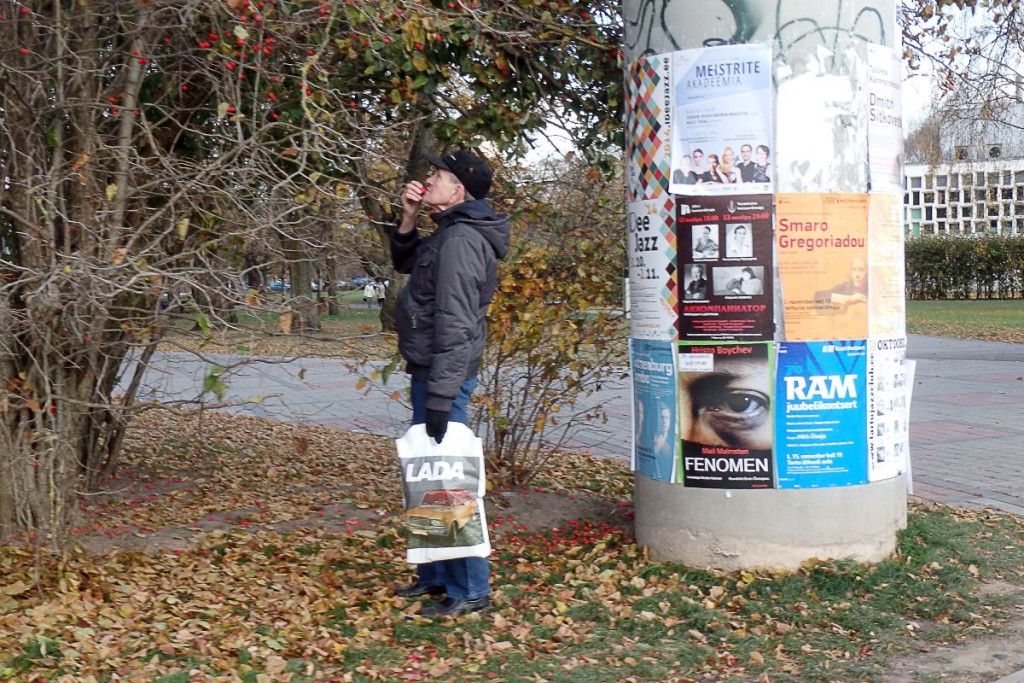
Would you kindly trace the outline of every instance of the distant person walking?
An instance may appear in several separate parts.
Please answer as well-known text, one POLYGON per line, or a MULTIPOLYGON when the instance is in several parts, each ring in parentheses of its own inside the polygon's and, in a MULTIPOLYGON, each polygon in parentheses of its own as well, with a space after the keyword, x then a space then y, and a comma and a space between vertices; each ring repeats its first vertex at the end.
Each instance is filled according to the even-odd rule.
POLYGON ((376 298, 379 306, 383 308, 384 303, 386 295, 386 290, 385 286, 383 282, 377 282, 375 285, 376 298))
POLYGON ((367 308, 371 308, 373 303, 377 298, 377 292, 375 284, 371 279, 364 285, 363 295, 367 308))

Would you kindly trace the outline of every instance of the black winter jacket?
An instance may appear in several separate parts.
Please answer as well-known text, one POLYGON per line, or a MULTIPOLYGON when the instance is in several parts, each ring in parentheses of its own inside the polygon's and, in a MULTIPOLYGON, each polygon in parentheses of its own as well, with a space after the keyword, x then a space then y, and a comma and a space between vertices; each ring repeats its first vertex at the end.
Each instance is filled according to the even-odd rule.
POLYGON ((486 312, 495 292, 497 263, 509 251, 510 223, 507 215, 496 215, 485 200, 471 200, 431 216, 438 227, 429 237, 420 238, 418 228, 404 235, 394 231, 391 238, 392 259, 396 270, 411 276, 397 299, 396 322, 400 352, 412 377, 427 382, 428 395, 426 408, 447 412, 465 380, 477 375, 486 342, 486 312))

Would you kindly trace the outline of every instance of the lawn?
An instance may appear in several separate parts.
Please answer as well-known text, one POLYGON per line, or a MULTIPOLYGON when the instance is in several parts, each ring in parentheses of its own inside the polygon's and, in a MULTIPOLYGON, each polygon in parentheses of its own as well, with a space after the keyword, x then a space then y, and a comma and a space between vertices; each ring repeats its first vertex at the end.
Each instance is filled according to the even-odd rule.
POLYGON ((82 527, 72 531, 83 548, 63 556, 25 547, 0 548, 0 682, 129 683, 467 681, 600 683, 618 681, 822 683, 826 681, 883 681, 895 662, 905 663, 923 648, 998 631, 1021 602, 1024 527, 1012 514, 914 506, 894 557, 872 566, 845 561, 812 560, 797 572, 754 571, 725 574, 669 563, 652 562, 630 537, 632 475, 621 463, 566 453, 532 489, 488 501, 493 546, 494 609, 461 618, 430 621, 416 615, 426 601, 397 598, 389 588, 412 577, 403 557, 398 479, 391 440, 381 437, 211 412, 197 418, 156 410, 142 417, 129 433, 124 466, 105 494, 84 499, 82 527))
POLYGON ((1024 343, 1024 300, 966 300, 922 301, 912 300, 907 302, 907 329, 908 333, 964 339, 974 339, 1024 343))

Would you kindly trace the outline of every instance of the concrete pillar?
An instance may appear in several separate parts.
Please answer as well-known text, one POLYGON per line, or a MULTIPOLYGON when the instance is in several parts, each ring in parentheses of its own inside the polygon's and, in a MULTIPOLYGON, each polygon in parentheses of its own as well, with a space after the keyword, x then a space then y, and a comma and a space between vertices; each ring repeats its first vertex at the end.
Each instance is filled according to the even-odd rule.
POLYGON ((654 558, 725 570, 763 566, 795 568, 811 557, 880 561, 894 550, 897 532, 906 525, 908 390, 905 373, 905 314, 903 306, 902 143, 899 90, 901 56, 894 0, 624 0, 631 357, 634 381, 637 540, 654 558))

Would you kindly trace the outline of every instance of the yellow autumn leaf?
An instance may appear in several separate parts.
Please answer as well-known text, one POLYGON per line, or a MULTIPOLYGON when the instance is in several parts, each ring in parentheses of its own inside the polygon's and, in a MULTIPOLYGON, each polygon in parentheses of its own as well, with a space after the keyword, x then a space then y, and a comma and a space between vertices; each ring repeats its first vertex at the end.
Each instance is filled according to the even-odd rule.
POLYGON ((190 219, 186 217, 179 220, 175 225, 177 234, 179 239, 183 240, 186 238, 190 222, 190 219))
POLYGON ((281 333, 287 335, 291 333, 293 322, 293 315, 290 311, 281 314, 278 321, 279 329, 281 333))
POLYGON ((111 261, 112 265, 118 265, 122 263, 125 259, 128 253, 126 248, 122 247, 114 251, 111 256, 111 261))
POLYGON ((117 194, 118 189, 116 184, 108 184, 105 189, 105 194, 108 201, 113 201, 117 194))

